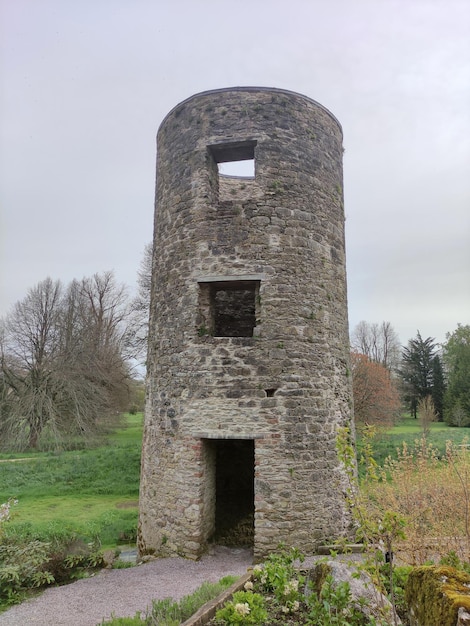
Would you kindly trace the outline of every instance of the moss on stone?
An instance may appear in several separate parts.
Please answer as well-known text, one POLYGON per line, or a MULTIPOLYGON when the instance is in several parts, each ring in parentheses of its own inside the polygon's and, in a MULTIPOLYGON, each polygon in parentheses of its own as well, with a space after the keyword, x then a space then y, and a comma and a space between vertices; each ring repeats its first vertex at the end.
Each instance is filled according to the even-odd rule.
POLYGON ((470 610, 470 577, 467 573, 448 566, 422 566, 414 569, 410 572, 405 590, 405 600, 409 608, 413 624, 420 626, 455 626, 457 619, 458 611, 460 607, 470 610))

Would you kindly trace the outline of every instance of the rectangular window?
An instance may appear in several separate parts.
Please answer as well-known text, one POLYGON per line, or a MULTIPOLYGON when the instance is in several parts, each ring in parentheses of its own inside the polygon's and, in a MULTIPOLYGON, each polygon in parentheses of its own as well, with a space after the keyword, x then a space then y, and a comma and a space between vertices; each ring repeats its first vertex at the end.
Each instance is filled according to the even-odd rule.
POLYGON ((255 178, 255 152, 256 140, 249 140, 251 141, 225 143, 210 145, 209 149, 217 165, 219 174, 223 176, 233 176, 241 178, 255 178))
POLYGON ((204 331, 198 334, 209 334, 216 337, 252 337, 256 325, 257 311, 257 305, 260 281, 256 280, 242 281, 231 280, 206 283, 200 283, 200 313, 204 326, 204 331))

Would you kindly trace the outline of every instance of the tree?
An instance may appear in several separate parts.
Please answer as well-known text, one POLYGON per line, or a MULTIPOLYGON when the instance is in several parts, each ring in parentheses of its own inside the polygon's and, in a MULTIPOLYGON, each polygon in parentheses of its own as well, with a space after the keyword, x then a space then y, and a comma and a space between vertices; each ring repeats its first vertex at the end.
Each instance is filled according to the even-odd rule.
POLYGON ((147 356, 148 331, 150 304, 150 297, 152 277, 152 267, 153 245, 154 244, 150 243, 145 246, 143 255, 137 277, 138 291, 131 304, 131 316, 128 325, 128 331, 126 337, 126 344, 130 355, 144 364, 147 356))
POLYGON ((2 418, 2 438, 22 447, 38 448, 41 438, 47 437, 57 441, 70 436, 88 437, 99 432, 126 406, 129 377, 129 369, 123 355, 122 338, 124 334, 127 303, 125 290, 116 284, 111 271, 78 281, 73 281, 65 290, 60 282, 48 278, 30 290, 25 298, 16 304, 4 320, 0 343, 0 368, 2 379, 0 414, 2 418))
POLYGON ((392 425, 399 415, 400 405, 400 400, 398 392, 388 369, 382 364, 372 361, 365 354, 351 353, 354 411, 356 420, 365 424, 379 424, 385 426, 392 425))
POLYGON ((402 363, 399 372, 402 379, 405 399, 409 404, 410 410, 414 417, 417 418, 417 410, 419 401, 429 395, 432 396, 433 380, 433 360, 436 354, 436 347, 435 340, 430 337, 423 340, 418 330, 416 339, 409 340, 408 345, 403 349, 402 356, 402 363))
POLYGON ((446 370, 448 383, 444 398, 444 414, 447 422, 453 424, 456 420, 460 423, 466 423, 470 416, 470 325, 459 325, 455 331, 446 335, 446 342, 443 347, 443 357, 446 370))
POLYGON ((444 421, 444 408, 445 380, 444 376, 441 356, 437 353, 432 360, 432 394, 431 394, 437 421, 444 421))
POLYGON ((351 345, 353 350, 358 353, 364 354, 371 361, 381 364, 391 371, 397 369, 399 362, 401 349, 398 337, 390 322, 383 322, 380 324, 362 321, 357 324, 352 334, 351 345))
POLYGON ((436 421, 438 416, 435 410, 435 407, 431 396, 429 395, 424 397, 419 400, 417 408, 421 427, 423 436, 426 437, 429 435, 430 430, 430 426, 432 422, 436 421))

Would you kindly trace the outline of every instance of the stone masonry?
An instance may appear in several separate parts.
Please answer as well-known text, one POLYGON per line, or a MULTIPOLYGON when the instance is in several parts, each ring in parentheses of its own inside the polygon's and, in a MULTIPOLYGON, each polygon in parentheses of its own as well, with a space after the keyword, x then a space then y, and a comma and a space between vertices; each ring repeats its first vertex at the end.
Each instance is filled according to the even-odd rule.
POLYGON ((310 98, 281 89, 239 87, 199 93, 176 106, 161 123, 157 139, 157 178, 146 409, 143 448, 138 546, 141 554, 200 556, 224 520, 235 523, 243 513, 254 519, 254 557, 259 560, 283 542, 312 554, 319 544, 350 535, 351 520, 345 501, 345 472, 335 450, 338 427, 352 427, 352 400, 348 335, 342 175, 342 129, 331 113, 310 98), (219 172, 222 163, 246 161, 255 169, 250 175, 227 176, 219 172))

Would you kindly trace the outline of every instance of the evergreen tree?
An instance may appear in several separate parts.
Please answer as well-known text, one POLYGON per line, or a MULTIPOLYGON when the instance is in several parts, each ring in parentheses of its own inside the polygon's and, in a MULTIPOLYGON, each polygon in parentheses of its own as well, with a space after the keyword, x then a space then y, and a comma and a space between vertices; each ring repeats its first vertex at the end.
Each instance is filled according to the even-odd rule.
POLYGON ((444 405, 445 383, 441 357, 436 353, 432 361, 432 394, 431 394, 438 421, 444 421, 444 405))
POLYGON ((412 415, 417 419, 417 410, 419 401, 429 395, 432 396, 433 384, 433 360, 435 356, 436 346, 434 338, 429 337, 423 340, 418 330, 416 339, 409 340, 408 345, 403 349, 402 356, 402 363, 399 373, 402 379, 405 400, 409 405, 412 415))

